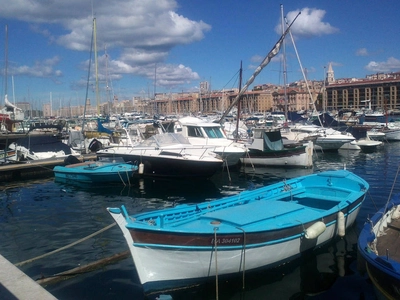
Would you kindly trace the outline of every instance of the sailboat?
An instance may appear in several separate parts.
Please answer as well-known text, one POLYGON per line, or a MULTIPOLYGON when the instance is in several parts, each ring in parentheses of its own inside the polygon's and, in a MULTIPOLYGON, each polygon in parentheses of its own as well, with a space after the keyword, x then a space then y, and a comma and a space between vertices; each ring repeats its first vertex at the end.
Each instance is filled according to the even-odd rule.
MULTIPOLYGON (((297 124, 283 127, 281 132, 282 136, 290 140, 307 142, 311 140, 313 141, 315 150, 328 151, 336 151, 344 145, 355 140, 355 137, 350 133, 345 133, 329 128, 323 127, 320 118, 320 116, 315 106, 315 102, 312 100, 313 111, 317 113, 317 117, 321 126, 304 124, 297 124)), ((299 56, 297 50, 293 36, 289 29, 289 34, 294 48, 307 89, 310 99, 313 99, 303 67, 299 56)), ((286 24, 288 27, 287 19, 286 24)))
POLYGON ((15 123, 23 122, 24 118, 24 113, 21 109, 17 107, 8 100, 7 89, 8 55, 8 27, 6 24, 6 32, 5 55, 5 86, 4 107, 0 111, 0 122, 1 124, 0 129, 5 130, 10 132, 14 131, 15 123))

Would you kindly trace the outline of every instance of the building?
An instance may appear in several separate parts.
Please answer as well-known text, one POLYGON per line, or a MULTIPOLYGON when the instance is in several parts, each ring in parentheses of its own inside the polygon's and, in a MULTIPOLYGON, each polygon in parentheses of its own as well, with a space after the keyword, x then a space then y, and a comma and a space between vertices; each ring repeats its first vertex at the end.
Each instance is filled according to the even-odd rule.
POLYGON ((343 109, 350 109, 359 110, 366 107, 375 110, 400 110, 400 73, 393 73, 385 76, 378 74, 375 76, 367 76, 366 79, 345 79, 339 80, 333 83, 331 82, 326 86, 323 100, 327 111, 337 111, 343 109))

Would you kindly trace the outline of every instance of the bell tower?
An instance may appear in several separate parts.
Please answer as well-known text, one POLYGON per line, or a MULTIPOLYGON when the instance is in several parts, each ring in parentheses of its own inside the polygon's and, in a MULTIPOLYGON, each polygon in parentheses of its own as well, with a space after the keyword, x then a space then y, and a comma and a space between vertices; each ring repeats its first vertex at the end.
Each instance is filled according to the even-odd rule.
POLYGON ((326 74, 326 79, 325 79, 327 84, 329 85, 330 84, 335 83, 334 72, 332 68, 332 63, 329 63, 328 70, 326 74))

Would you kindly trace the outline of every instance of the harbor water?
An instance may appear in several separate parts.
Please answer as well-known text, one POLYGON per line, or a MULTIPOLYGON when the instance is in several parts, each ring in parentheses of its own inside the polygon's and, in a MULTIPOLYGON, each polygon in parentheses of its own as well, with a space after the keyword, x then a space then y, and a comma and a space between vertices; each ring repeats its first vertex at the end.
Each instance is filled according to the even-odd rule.
POLYGON ((75 273, 46 284, 45 288, 58 299, 219 299, 375 299, 371 283, 357 262, 357 236, 368 216, 384 205, 391 193, 400 193, 400 186, 395 182, 400 162, 400 143, 386 143, 380 150, 370 153, 359 151, 341 151, 333 153, 315 153, 313 169, 254 168, 244 165, 238 170, 224 171, 214 175, 210 180, 170 181, 155 179, 134 179, 128 185, 96 186, 74 186, 54 181, 53 177, 22 182, 0 183, 0 253, 12 263, 17 264, 53 251, 54 254, 26 262, 18 267, 34 280, 46 278, 58 279, 57 274, 77 268, 75 273), (231 279, 220 281, 216 284, 215 279, 204 285, 185 290, 160 293, 144 296, 132 259, 129 255, 111 264, 103 265, 90 271, 81 271, 79 267, 128 251, 128 247, 118 226, 114 226, 88 239, 84 238, 110 225, 113 221, 106 208, 125 204, 130 214, 173 206, 179 204, 209 201, 266 185, 285 179, 322 171, 344 168, 364 178, 370 185, 370 190, 354 225, 344 238, 335 241, 282 266, 273 269, 245 273, 231 279), (82 239, 83 241, 58 252, 54 251, 82 239))

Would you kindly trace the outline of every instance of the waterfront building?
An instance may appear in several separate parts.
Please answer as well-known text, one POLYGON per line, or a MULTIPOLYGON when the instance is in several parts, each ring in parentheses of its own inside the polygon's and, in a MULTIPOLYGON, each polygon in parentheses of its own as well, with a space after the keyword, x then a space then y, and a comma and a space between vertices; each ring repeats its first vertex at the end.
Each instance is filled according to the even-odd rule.
POLYGON ((350 109, 359 110, 370 106, 372 110, 396 110, 400 109, 400 73, 396 73, 391 76, 387 76, 381 79, 375 79, 343 80, 327 85, 325 90, 326 108, 328 111, 346 109, 350 109))
POLYGON ((276 110, 285 111, 286 109, 289 111, 301 111, 311 109, 313 109, 313 102, 317 99, 318 95, 318 91, 314 89, 310 89, 309 93, 307 89, 296 87, 289 87, 285 90, 281 88, 273 93, 273 106, 276 110), (285 103, 285 93, 286 91, 287 103, 285 103))
MULTIPOLYGON (((266 84, 257 85, 251 90, 246 91, 241 98, 241 110, 243 114, 263 113, 277 111, 297 111, 312 110, 337 111, 345 109, 361 110, 369 107, 373 110, 386 110, 391 111, 400 110, 400 73, 391 73, 385 74, 381 73, 369 75, 362 79, 356 78, 345 78, 335 79, 331 62, 327 69, 325 80, 317 81, 301 80, 288 84, 285 89, 282 85, 266 84)), ((210 85, 206 82, 201 82, 196 91, 183 91, 179 93, 155 93, 154 98, 146 97, 133 97, 129 99, 119 100, 115 95, 112 100, 99 104, 101 115, 121 114, 135 112, 152 116, 156 114, 172 115, 209 114, 225 111, 235 99, 239 92, 238 88, 215 91, 210 90, 210 85)), ((54 116, 71 117, 83 115, 85 109, 84 105, 58 107, 54 109, 50 103, 43 104, 42 108, 44 117, 54 116)), ((97 115, 97 106, 90 106, 90 99, 87 99, 86 115, 97 115)), ((29 110, 28 104, 23 110, 29 110)))

